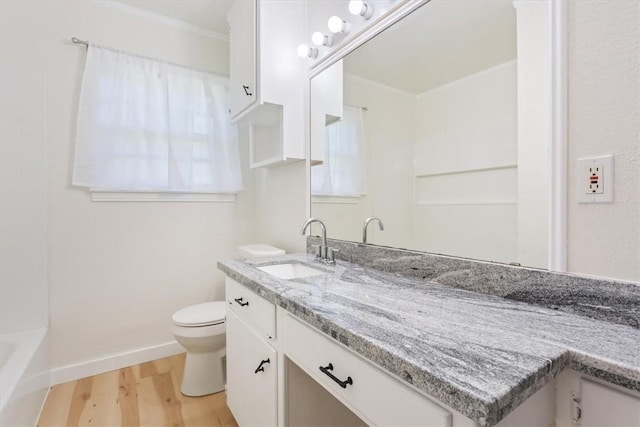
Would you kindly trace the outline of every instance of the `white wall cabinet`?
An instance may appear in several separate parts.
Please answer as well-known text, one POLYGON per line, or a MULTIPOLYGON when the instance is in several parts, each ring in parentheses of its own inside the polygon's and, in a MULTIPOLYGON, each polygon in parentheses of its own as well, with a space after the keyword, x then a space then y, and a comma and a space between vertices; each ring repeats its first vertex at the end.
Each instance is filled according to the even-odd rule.
POLYGON ((256 1, 236 1, 233 6, 228 16, 230 39, 230 72, 229 105, 232 118, 235 118, 256 102, 257 98, 256 93, 256 31, 256 1))
POLYGON ((226 324, 227 342, 227 403, 239 425, 244 426, 275 426, 277 422, 277 351, 255 332, 232 310, 227 310, 226 324))
POLYGON ((249 128, 250 152, 250 168, 278 165, 292 161, 305 159, 306 153, 305 142, 306 114, 307 62, 297 55, 297 46, 309 37, 305 32, 305 2, 282 0, 244 0, 235 2, 227 18, 230 26, 230 111, 232 121, 240 126, 249 128))

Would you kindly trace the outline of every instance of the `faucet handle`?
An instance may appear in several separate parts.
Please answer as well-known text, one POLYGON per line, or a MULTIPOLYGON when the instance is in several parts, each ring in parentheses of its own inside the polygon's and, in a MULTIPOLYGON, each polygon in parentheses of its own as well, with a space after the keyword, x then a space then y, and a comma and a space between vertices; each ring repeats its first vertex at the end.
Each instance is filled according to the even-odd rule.
POLYGON ((328 247, 327 250, 327 259, 329 263, 334 264, 335 262, 335 254, 340 252, 339 249, 328 247))

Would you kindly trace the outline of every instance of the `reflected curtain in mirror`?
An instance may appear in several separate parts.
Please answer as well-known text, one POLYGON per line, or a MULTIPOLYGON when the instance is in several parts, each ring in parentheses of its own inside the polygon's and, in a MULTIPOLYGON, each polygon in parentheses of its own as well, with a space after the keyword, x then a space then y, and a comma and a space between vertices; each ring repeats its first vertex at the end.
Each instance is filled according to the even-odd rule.
POLYGON ((366 191, 364 121, 362 108, 345 106, 342 120, 326 125, 325 134, 324 163, 313 166, 311 170, 312 178, 312 186, 311 191, 313 195, 330 196, 362 196, 366 191))

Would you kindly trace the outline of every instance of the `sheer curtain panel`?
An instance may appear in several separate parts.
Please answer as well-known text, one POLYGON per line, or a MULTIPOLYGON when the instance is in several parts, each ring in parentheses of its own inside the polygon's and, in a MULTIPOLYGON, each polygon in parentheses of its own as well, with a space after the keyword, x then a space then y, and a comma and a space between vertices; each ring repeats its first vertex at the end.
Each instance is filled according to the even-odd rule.
POLYGON ((228 110, 228 86, 226 78, 150 59, 139 57, 105 48, 89 46, 79 105, 72 184, 102 190, 181 192, 235 193, 242 190, 239 150, 235 129, 231 126, 228 110))
POLYGON ((312 167, 311 172, 312 194, 326 196, 360 196, 366 193, 365 168, 365 147, 363 117, 362 108, 344 106, 342 120, 331 124, 326 127, 326 132, 323 163, 312 167))

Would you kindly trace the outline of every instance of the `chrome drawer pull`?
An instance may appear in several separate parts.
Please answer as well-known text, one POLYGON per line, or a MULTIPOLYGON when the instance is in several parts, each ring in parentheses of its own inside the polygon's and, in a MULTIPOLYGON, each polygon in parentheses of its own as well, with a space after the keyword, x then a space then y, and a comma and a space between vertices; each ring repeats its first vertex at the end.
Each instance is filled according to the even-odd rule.
POLYGON ((267 360, 262 360, 259 365, 254 372, 256 374, 259 372, 264 372, 264 368, 263 365, 266 364, 270 364, 270 359, 265 359, 267 360))
POLYGON ((322 366, 319 367, 320 371, 321 371, 328 376, 339 385, 343 388, 345 388, 346 390, 347 385, 353 385, 353 381, 351 377, 349 375, 345 381, 341 381, 330 372, 328 372, 333 370, 333 366, 330 362, 326 367, 322 367, 322 366))
POLYGON ((243 298, 241 297, 242 298, 237 298, 233 300, 241 306, 248 306, 249 304, 249 302, 243 302, 243 298))

